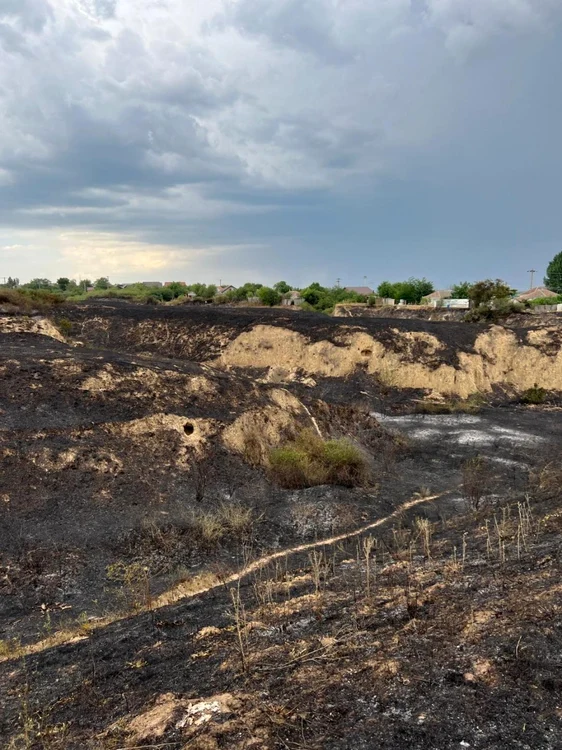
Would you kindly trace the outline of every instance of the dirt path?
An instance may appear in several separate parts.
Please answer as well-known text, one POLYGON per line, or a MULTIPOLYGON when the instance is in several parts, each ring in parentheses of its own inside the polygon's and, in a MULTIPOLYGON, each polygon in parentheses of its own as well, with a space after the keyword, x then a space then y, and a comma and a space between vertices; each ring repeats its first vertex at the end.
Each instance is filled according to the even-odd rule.
MULTIPOLYGON (((151 612, 174 604, 196 598, 204 594, 223 589, 227 586, 241 582, 250 575, 266 567, 277 560, 298 554, 347 541, 360 536, 380 527, 415 507, 430 503, 447 495, 452 489, 441 493, 426 497, 414 498, 400 505, 390 514, 373 522, 362 526, 357 529, 312 542, 301 544, 263 556, 246 565, 240 570, 220 580, 215 577, 215 581, 194 588, 192 583, 182 583, 160 595, 152 604, 151 612)), ((101 629, 112 623, 128 619, 128 615, 123 617, 101 618, 91 623, 87 634, 79 634, 70 631, 55 633, 47 638, 20 649, 15 653, 6 657, 0 657, 0 663, 12 659, 39 653, 48 648, 65 643, 76 642, 87 639, 92 631, 101 629)))
POLYGON ((216 583, 201 588, 195 591, 190 590, 188 594, 182 591, 182 584, 167 592, 156 600, 156 607, 166 606, 175 603, 184 598, 190 598, 239 581, 274 562, 280 559, 297 554, 332 545, 358 537, 381 526, 414 507, 436 500, 449 493, 445 492, 430 496, 412 499, 402 504, 389 515, 354 530, 313 542, 302 544, 264 556, 248 564, 241 570, 216 583))

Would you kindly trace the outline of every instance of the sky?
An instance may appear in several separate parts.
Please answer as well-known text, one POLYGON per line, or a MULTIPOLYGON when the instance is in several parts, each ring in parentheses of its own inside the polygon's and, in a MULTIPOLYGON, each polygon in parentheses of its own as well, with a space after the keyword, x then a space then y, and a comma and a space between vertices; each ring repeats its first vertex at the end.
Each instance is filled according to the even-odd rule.
POLYGON ((440 288, 458 281, 500 277, 518 289, 528 288, 531 267, 540 281, 551 258, 562 249, 561 181, 562 177, 562 0, 0 0, 0 276, 95 278, 108 275, 112 282, 151 280, 241 284, 246 281, 332 284, 377 286, 380 281, 426 275, 440 288))

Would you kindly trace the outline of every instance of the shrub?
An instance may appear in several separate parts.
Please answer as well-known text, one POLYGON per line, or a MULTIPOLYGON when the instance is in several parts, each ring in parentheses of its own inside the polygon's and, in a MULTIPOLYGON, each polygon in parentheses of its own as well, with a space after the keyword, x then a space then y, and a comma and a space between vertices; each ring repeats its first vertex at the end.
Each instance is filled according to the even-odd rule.
POLYGON ((271 288, 267 287, 261 287, 257 292, 257 296, 258 296, 262 304, 269 306, 273 306, 281 304, 281 295, 275 290, 271 288))
POLYGON ((232 537, 238 540, 247 537, 252 530, 255 520, 252 508, 245 506, 238 502, 223 502, 218 509, 218 515, 222 523, 229 531, 232 537))
MULTIPOLYGON (((271 471, 276 481, 282 486, 288 488, 300 488, 308 486, 312 486, 309 480, 310 469, 309 460, 305 453, 296 447, 287 446, 272 450, 269 458, 271 471)), ((324 483, 320 480, 319 484, 324 483)))
POLYGON ((530 301, 531 307, 540 306, 549 306, 556 305, 562 303, 562 295, 558 295, 558 297, 548 297, 538 298, 530 301))
POLYGON ((462 467, 462 486, 464 495, 474 510, 477 510, 484 496, 490 493, 491 489, 491 474, 490 465, 484 457, 480 456, 476 456, 465 461, 462 467))
POLYGON ((72 330, 72 322, 66 318, 62 318, 57 321, 57 326, 60 332, 65 336, 69 336, 72 330))
POLYGON ((269 457, 270 470, 274 479, 283 487, 294 489, 329 484, 340 485, 350 487, 366 485, 371 477, 371 472, 368 460, 362 450, 346 439, 325 440, 309 430, 302 432, 295 440, 284 446, 271 450, 269 457))
POLYGON ((529 405, 539 405, 545 403, 548 394, 547 390, 535 384, 535 385, 524 392, 521 398, 521 403, 529 405))
POLYGON ((467 313, 464 318, 466 322, 495 322, 514 314, 521 314, 527 311, 529 304, 517 302, 509 299, 498 299, 491 303, 484 303, 479 305, 467 313))
POLYGON ((557 455, 552 460, 548 460, 535 467, 530 471, 529 478, 529 489, 530 493, 534 499, 543 500, 548 500, 560 497, 560 489, 562 486, 562 455, 557 455))
POLYGON ((12 306, 21 312, 28 313, 34 310, 41 312, 46 312, 54 307, 62 304, 65 300, 64 296, 47 290, 39 289, 0 289, 0 304, 4 304, 12 306))

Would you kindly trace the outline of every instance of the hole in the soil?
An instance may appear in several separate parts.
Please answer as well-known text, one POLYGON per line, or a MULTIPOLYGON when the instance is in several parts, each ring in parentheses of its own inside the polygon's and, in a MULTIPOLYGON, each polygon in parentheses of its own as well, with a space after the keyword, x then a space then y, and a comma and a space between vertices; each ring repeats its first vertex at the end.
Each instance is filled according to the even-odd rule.
POLYGON ((361 355, 364 356, 371 356, 372 354, 372 350, 370 349, 365 349, 361 351, 361 355))
POLYGON ((184 431, 186 435, 192 435, 194 432, 194 427, 192 423, 188 422, 184 424, 184 431))

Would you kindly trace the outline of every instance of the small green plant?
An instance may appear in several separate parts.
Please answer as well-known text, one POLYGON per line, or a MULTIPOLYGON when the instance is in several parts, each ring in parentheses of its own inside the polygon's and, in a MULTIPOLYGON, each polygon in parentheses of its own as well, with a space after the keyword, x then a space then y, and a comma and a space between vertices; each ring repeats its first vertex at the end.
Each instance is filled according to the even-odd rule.
POLYGON ((521 398, 521 403, 528 405, 539 405, 544 404, 547 398, 548 394, 547 390, 538 386, 535 382, 535 385, 524 392, 521 398))
POLYGON ((72 322, 66 318, 60 318, 57 322, 57 326, 59 330, 65 337, 69 336, 72 330, 72 322))
POLYGON ((106 569, 106 579, 121 586, 119 593, 124 603, 129 610, 134 611, 138 611, 144 608, 151 609, 150 578, 149 569, 137 562, 128 564, 120 561, 109 565, 106 569))
POLYGON ((346 439, 325 440, 310 430, 305 430, 294 440, 284 446, 272 450, 269 456, 270 472, 273 478, 283 487, 294 489, 329 484, 351 487, 366 485, 372 477, 368 459, 361 449, 346 439))
POLYGON ((249 535, 253 527, 255 519, 252 508, 246 506, 238 502, 223 502, 218 509, 218 517, 227 528, 233 537, 237 539, 244 539, 249 535))

